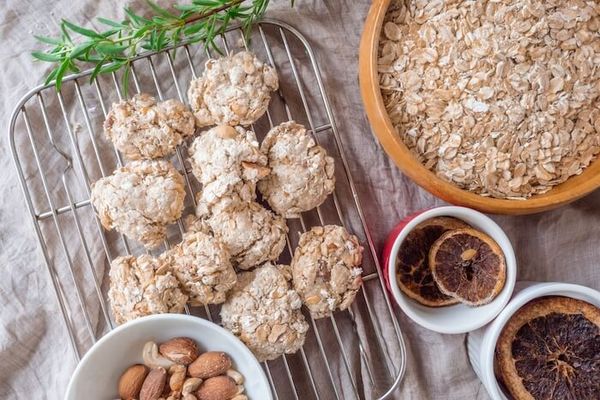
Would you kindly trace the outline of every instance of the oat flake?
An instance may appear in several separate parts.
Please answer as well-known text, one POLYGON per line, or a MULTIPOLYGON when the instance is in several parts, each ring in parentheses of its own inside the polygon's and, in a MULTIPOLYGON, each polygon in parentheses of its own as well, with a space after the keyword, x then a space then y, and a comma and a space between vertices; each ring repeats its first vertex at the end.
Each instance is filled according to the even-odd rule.
POLYGON ((600 41, 600 3, 590 0, 519 0, 489 1, 395 0, 388 10, 380 43, 378 64, 381 90, 388 113, 399 135, 422 163, 442 178, 462 188, 482 195, 500 198, 521 199, 546 192, 556 185, 581 172, 595 159, 600 150, 600 41))

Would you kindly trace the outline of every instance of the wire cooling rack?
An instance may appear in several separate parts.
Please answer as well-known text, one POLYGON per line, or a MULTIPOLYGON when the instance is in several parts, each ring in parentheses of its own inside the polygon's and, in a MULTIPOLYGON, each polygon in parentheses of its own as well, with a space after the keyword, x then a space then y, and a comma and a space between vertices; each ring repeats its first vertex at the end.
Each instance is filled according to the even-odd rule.
MULTIPOLYGON (((114 232, 104 232, 89 202, 91 184, 123 164, 121 156, 103 136, 102 124, 111 103, 138 92, 151 93, 160 99, 175 98, 186 101, 185 92, 191 79, 201 72, 206 59, 216 54, 200 45, 183 44, 158 53, 144 54, 134 60, 129 87, 125 90, 118 72, 89 83, 89 71, 66 77, 60 92, 48 85, 37 87, 24 96, 15 109, 9 127, 11 149, 26 201, 75 356, 79 359, 97 339, 114 327, 106 302, 109 261, 120 255, 145 252, 137 244, 114 232)), ((293 119, 305 125, 319 142, 336 160, 336 191, 323 205, 297 219, 288 220, 289 231, 287 247, 279 262, 289 263, 300 234, 313 226, 327 224, 341 224, 359 237, 366 247, 363 268, 364 285, 351 308, 327 319, 313 320, 305 313, 311 327, 304 346, 297 354, 287 355, 263 364, 276 399, 322 399, 385 398, 391 395, 401 382, 405 369, 405 347, 400 329, 385 289, 375 247, 369 233, 313 50, 307 40, 293 27, 273 20, 263 20, 251 33, 250 48, 261 58, 277 68, 280 79, 280 90, 271 102, 268 113, 252 127, 260 138, 274 125, 293 119)), ((183 145, 172 160, 186 179, 186 215, 193 212, 198 184, 185 157, 188 151, 183 145)), ((241 29, 235 26, 222 35, 217 42, 222 54, 241 50, 246 46, 241 29)), ((185 309, 188 313, 219 322, 218 306, 185 309)), ((180 241, 185 228, 181 220, 170 231, 161 251, 180 241)))

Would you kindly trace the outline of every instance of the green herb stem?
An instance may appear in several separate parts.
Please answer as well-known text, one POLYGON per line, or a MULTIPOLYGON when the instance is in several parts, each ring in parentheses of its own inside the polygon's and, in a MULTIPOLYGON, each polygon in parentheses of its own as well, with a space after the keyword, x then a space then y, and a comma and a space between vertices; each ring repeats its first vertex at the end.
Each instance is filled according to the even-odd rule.
POLYGON ((176 15, 166 9, 159 6, 153 1, 147 0, 147 4, 153 12, 153 17, 144 17, 125 7, 126 18, 121 22, 103 18, 97 18, 101 24, 107 26, 107 30, 93 30, 75 24, 65 19, 61 24, 61 35, 57 38, 36 35, 36 40, 52 47, 44 51, 35 51, 31 53, 35 59, 54 64, 55 68, 46 76, 46 84, 53 82, 59 91, 66 72, 78 72, 84 67, 92 68, 90 82, 101 74, 112 73, 123 68, 122 85, 126 95, 129 84, 128 80, 132 60, 140 54, 140 50, 157 52, 169 47, 186 42, 191 43, 202 42, 220 52, 214 41, 216 37, 224 32, 231 23, 239 22, 246 34, 255 22, 262 17, 270 0, 192 0, 191 4, 173 6, 180 12, 176 15))

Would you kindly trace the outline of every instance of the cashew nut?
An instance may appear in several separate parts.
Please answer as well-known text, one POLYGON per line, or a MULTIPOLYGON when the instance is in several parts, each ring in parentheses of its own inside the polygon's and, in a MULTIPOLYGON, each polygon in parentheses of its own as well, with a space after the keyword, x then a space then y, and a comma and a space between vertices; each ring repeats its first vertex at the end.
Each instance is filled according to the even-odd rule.
POLYGON ((196 391, 203 381, 202 379, 198 378, 187 378, 183 384, 182 391, 182 395, 187 395, 192 393, 196 391))
POLYGON ((245 389, 243 385, 237 385, 236 395, 238 395, 243 394, 243 393, 245 389))
POLYGON ((238 395, 237 395, 230 400, 248 400, 248 397, 246 395, 240 394, 238 395))
POLYGON ((169 381, 169 386, 172 391, 177 393, 181 393, 186 376, 187 368, 183 365, 175 364, 168 370, 171 375, 169 381))
POLYGON ((143 360, 145 365, 151 368, 157 368, 161 367, 167 369, 174 365, 175 363, 160 355, 158 349, 158 345, 154 342, 150 341, 145 344, 143 348, 142 355, 143 360))
MULTIPOLYGON (((192 394, 187 394, 183 396, 182 400, 197 400, 196 396, 195 396, 192 394)), ((239 398, 238 400, 240 400, 239 398)), ((241 400, 243 400, 242 398, 241 400)))
POLYGON ((240 385, 244 383, 244 377, 238 371, 231 369, 230 369, 226 371, 226 375, 233 379, 234 380, 236 384, 240 385))

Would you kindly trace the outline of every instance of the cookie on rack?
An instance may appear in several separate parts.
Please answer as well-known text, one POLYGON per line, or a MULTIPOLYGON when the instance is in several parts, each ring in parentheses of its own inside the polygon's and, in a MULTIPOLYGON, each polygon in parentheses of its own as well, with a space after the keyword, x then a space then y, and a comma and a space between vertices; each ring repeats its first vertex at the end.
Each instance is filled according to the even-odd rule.
MULTIPOLYGON (((210 213, 204 217, 205 224, 209 226, 215 237, 223 243, 231 255, 234 265, 241 269, 249 269, 268 261, 275 261, 284 249, 286 242, 286 236, 288 229, 284 219, 268 210, 256 202, 245 202, 224 197, 210 209, 210 213), (226 203, 225 207, 220 203, 226 203)), ((206 209, 200 202, 197 207, 202 210, 206 209)))
POLYGON ((161 158, 173 154, 177 147, 184 139, 193 135, 195 131, 195 121, 193 115, 184 104, 177 100, 172 99, 161 102, 157 102, 155 98, 149 94, 141 93, 128 100, 124 100, 114 104, 108 114, 104 123, 104 131, 107 137, 125 157, 132 160, 161 158))
POLYGON ((283 354, 289 354, 297 352, 303 345, 309 326, 300 310, 302 303, 296 291, 290 288, 289 281, 291 277, 288 266, 266 263, 255 270, 239 274, 238 282, 221 308, 221 320, 224 327, 232 332, 245 343, 260 361, 275 359, 283 354))
POLYGON ((272 92, 278 89, 278 78, 275 69, 259 60, 253 53, 243 51, 236 54, 215 59, 210 59, 206 62, 204 71, 201 77, 192 80, 188 92, 189 102, 199 127, 221 124, 234 126, 239 125, 247 126, 253 123, 264 114, 268 107, 272 92))
POLYGON ((115 229, 130 238, 140 242, 147 248, 157 247, 166 238, 166 227, 177 220, 181 216, 184 206, 185 191, 184 186, 184 179, 171 163, 163 160, 141 160, 131 162, 120 168, 111 175, 99 180, 92 185, 91 201, 96 210, 102 224, 107 229, 115 229))
POLYGON ((198 231, 192 231, 185 234, 181 243, 161 255, 161 259, 171 267, 174 274, 180 282, 183 290, 189 298, 189 302, 194 305, 218 304, 225 301, 226 294, 235 284, 237 280, 236 274, 231 263, 229 254, 221 242, 208 234, 198 231))
POLYGON ((110 285, 108 296, 113 315, 117 324, 121 324, 134 319, 148 315, 164 313, 179 313, 183 311, 188 298, 181 290, 177 279, 166 264, 148 255, 142 255, 138 257, 130 256, 118 257, 112 261, 109 275, 110 279, 110 285))
POLYGON ((315 227, 301 235, 300 239, 291 264, 294 289, 298 292, 314 319, 330 316, 335 309, 345 310, 352 304, 358 291, 362 285, 361 268, 363 249, 356 236, 352 235, 343 227, 332 225, 315 227))
POLYGON ((220 125, 202 133, 194 140, 189 150, 191 164, 193 173, 203 186, 200 203, 208 207, 215 203, 220 199, 235 193, 244 201, 253 201, 256 197, 255 190, 256 182, 268 174, 267 158, 260 150, 254 132, 240 127, 232 127, 224 125, 220 125))
POLYGON ((307 132, 305 127, 290 120, 271 129, 266 136, 261 145, 261 151, 268 156, 268 165, 271 170, 269 174, 258 183, 258 188, 273 210, 286 218, 298 218, 302 212, 310 210, 322 204, 335 188, 334 159, 328 155, 324 148, 316 144, 314 139, 307 132))

